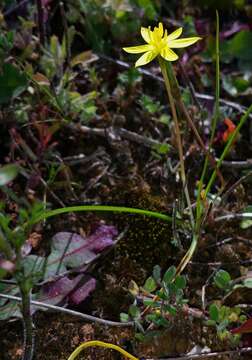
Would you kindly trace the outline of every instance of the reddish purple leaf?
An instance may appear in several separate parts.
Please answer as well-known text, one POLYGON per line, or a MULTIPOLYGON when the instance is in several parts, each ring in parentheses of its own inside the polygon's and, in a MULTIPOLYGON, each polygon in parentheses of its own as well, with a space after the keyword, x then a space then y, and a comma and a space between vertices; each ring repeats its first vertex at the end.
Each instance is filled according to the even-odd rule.
POLYGON ((239 334, 252 333, 252 318, 249 318, 249 319, 245 321, 242 325, 236 328, 232 329, 231 328, 231 333, 234 334, 239 334))
POLYGON ((46 277, 54 275, 56 270, 58 270, 58 265, 61 264, 61 271, 65 271, 65 267, 74 268, 82 266, 89 263, 95 259, 98 253, 110 246, 113 245, 113 238, 117 235, 117 231, 114 226, 100 225, 91 235, 85 238, 78 234, 69 232, 60 232, 55 235, 52 240, 52 250, 50 255, 48 258, 48 262, 46 272, 46 277))
POLYGON ((89 249, 95 252, 96 253, 98 253, 102 251, 106 248, 112 245, 113 245, 113 238, 118 235, 118 232, 114 226, 102 225, 100 225, 94 233, 94 234, 89 237, 88 240, 89 245, 89 249))
POLYGON ((79 275, 73 279, 69 279, 67 276, 63 277, 58 280, 54 282, 51 282, 47 284, 42 287, 41 292, 37 300, 48 303, 49 304, 55 305, 63 301, 71 292, 77 285, 81 279, 83 275, 79 275))
POLYGON ((96 258, 97 254, 113 244, 113 239, 118 233, 115 227, 102 224, 101 223, 89 237, 83 237, 79 234, 68 232, 59 232, 52 238, 51 253, 48 259, 44 277, 45 280, 57 274, 65 271, 69 268, 77 268, 82 274, 71 279, 66 276, 63 277, 58 280, 49 282, 43 286, 37 298, 37 300, 51 304, 58 304, 63 301, 67 304, 68 300, 75 304, 78 304, 85 300, 95 288, 96 284, 96 279, 88 277, 84 278, 85 266, 96 258), (82 281, 80 287, 78 287, 80 280, 82 281), (86 282, 82 283, 84 279, 86 282))
POLYGON ((87 298, 90 294, 90 293, 94 291, 96 286, 96 281, 94 278, 90 278, 85 284, 80 287, 70 295, 70 298, 69 298, 71 302, 77 305, 79 304, 87 298))

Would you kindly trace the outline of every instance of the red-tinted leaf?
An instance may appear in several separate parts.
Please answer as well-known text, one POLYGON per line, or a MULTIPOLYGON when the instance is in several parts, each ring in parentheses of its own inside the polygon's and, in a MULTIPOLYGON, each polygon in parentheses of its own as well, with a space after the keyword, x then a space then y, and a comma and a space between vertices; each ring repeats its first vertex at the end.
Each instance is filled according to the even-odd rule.
POLYGON ((54 305, 58 304, 64 300, 71 292, 77 285, 80 281, 83 275, 79 275, 73 279, 70 279, 66 276, 54 282, 51 282, 43 286, 38 298, 36 299, 39 300, 39 301, 54 305))
POLYGON ((117 235, 117 231, 114 226, 100 225, 93 234, 85 238, 78 234, 69 232, 60 232, 55 235, 52 240, 52 250, 50 255, 48 258, 48 262, 45 276, 46 278, 55 274, 55 270, 59 270, 57 265, 61 264, 61 268, 60 271, 64 271, 65 267, 74 268, 82 266, 89 263, 94 260, 99 252, 112 245, 113 245, 113 237, 117 235))
POLYGON ((231 333, 233 334, 237 334, 252 333, 252 318, 251 318, 246 321, 240 326, 236 328, 232 329, 231 328, 231 333))
POLYGON ((77 305, 79 304, 87 298, 90 294, 90 293, 94 291, 96 286, 96 281, 94 278, 90 278, 85 284, 80 287, 70 295, 70 298, 69 298, 71 302, 77 305))
POLYGON ((117 236, 118 232, 114 226, 100 225, 94 233, 94 234, 89 237, 88 240, 89 245, 89 249, 97 253, 101 252, 101 251, 110 246, 114 244, 112 239, 116 236, 117 236))

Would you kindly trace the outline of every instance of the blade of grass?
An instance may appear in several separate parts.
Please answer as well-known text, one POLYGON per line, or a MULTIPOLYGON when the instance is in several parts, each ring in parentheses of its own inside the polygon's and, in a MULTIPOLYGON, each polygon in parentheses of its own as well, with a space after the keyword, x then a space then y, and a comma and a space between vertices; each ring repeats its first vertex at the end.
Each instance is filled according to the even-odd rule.
MULTIPOLYGON (((215 99, 214 114, 211 126, 211 133, 208 152, 210 154, 213 143, 220 111, 219 109, 220 101, 220 63, 219 40, 219 15, 217 9, 216 11, 216 67, 216 74, 215 95, 215 99)), ((196 205, 196 228, 199 230, 201 219, 202 211, 203 209, 201 199, 201 195, 206 174, 208 167, 209 159, 206 155, 203 168, 201 177, 198 185, 198 189, 196 205)), ((215 168, 217 174, 218 169, 217 164, 215 168)))
POLYGON ((82 205, 78 206, 74 206, 55 209, 46 211, 39 215, 33 219, 31 224, 28 225, 33 225, 41 221, 54 216, 66 213, 75 212, 114 212, 121 213, 136 214, 145 216, 152 217, 168 222, 172 222, 172 217, 168 215, 162 213, 135 208, 117 206, 97 205, 82 205))

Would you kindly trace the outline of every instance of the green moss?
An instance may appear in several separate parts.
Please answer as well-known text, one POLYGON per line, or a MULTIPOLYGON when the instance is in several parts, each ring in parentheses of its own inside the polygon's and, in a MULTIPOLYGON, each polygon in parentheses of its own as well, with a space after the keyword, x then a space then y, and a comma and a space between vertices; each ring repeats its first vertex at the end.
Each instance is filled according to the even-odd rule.
MULTIPOLYGON (((116 247, 116 255, 119 257, 126 257, 135 262, 149 273, 155 264, 159 264, 161 267, 167 265, 168 255, 171 254, 171 224, 166 223, 157 219, 140 216, 122 215, 116 215, 116 222, 121 230, 127 226, 128 230, 125 236, 116 247)), ((125 190, 123 194, 120 194, 120 204, 127 206, 137 207, 143 209, 164 212, 168 209, 162 198, 151 194, 145 189, 133 191, 125 190)))

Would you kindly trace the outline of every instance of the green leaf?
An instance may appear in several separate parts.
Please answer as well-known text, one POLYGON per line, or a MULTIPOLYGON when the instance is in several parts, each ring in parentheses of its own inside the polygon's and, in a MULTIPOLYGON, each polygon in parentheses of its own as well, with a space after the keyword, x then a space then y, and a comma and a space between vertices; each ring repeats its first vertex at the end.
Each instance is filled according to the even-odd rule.
POLYGON ((27 78, 25 74, 20 72, 16 67, 11 64, 7 63, 3 64, 2 69, 0 76, 0 104, 4 104, 19 96, 27 87, 28 86, 28 82, 27 78))
POLYGON ((140 333, 136 333, 135 336, 136 340, 141 341, 139 342, 143 342, 145 339, 145 338, 144 334, 140 333))
POLYGON ((139 101, 143 109, 147 112, 151 114, 154 114, 160 111, 161 111, 162 108, 159 101, 157 101, 153 100, 150 96, 143 94, 141 97, 140 101, 139 101))
POLYGON ((245 219, 247 220, 242 220, 240 224, 241 229, 246 229, 252 226, 252 220, 250 219, 245 219))
POLYGON ((161 143, 153 145, 153 149, 160 155, 164 155, 168 153, 170 149, 170 148, 169 144, 164 143, 161 143))
POLYGON ((230 274, 226 271, 221 269, 221 270, 218 271, 214 277, 214 281, 215 285, 221 289, 227 289, 230 285, 231 279, 230 274))
POLYGON ((248 288, 252 288, 252 278, 247 278, 249 279, 245 279, 244 282, 244 286, 248 288))
POLYGON ((157 287, 156 281, 155 281, 153 277, 149 277, 145 282, 144 286, 144 290, 145 290, 150 293, 154 291, 157 287))
POLYGON ((163 279, 163 280, 166 284, 170 284, 174 278, 176 273, 176 268, 175 266, 171 266, 165 273, 163 279))
POLYGON ((10 319, 11 318, 22 318, 21 312, 20 311, 20 307, 18 303, 12 302, 8 302, 6 305, 1 307, 0 316, 0 321, 5 321, 10 319))
POLYGON ((252 41, 252 32, 250 31, 240 31, 240 32, 236 34, 232 40, 230 42, 229 48, 229 52, 235 56, 237 58, 244 60, 252 60, 252 49, 251 45, 252 41))
POLYGON ((175 316, 177 314, 177 310, 174 306, 170 305, 166 305, 165 307, 164 305, 164 310, 173 316, 175 316))
POLYGON ((120 313, 120 321, 123 322, 128 322, 129 320, 129 315, 126 313, 120 313))
POLYGON ((206 325, 211 326, 215 326, 216 324, 217 323, 213 320, 207 320, 206 323, 206 325))
POLYGON ((0 186, 2 186, 6 185, 10 182, 14 180, 18 173, 19 168, 17 165, 13 164, 8 164, 10 165, 6 165, 1 168, 0 169, 0 186))
POLYGON ((175 284, 176 288, 180 289, 184 289, 186 286, 186 280, 185 276, 181 275, 183 276, 178 276, 175 280, 175 284))
POLYGON ((140 312, 139 308, 135 305, 131 305, 129 309, 129 313, 133 319, 138 318, 139 318, 141 313, 140 312))
POLYGON ((144 306, 148 306, 155 307, 158 305, 154 305, 157 303, 151 299, 144 299, 143 302, 144 306))
POLYGON ((161 267, 159 265, 155 265, 153 269, 153 271, 152 275, 156 282, 160 282, 161 280, 161 267))
POLYGON ((214 303, 210 305, 209 312, 211 320, 215 320, 213 321, 218 322, 219 318, 219 310, 216 304, 214 304, 214 303))

